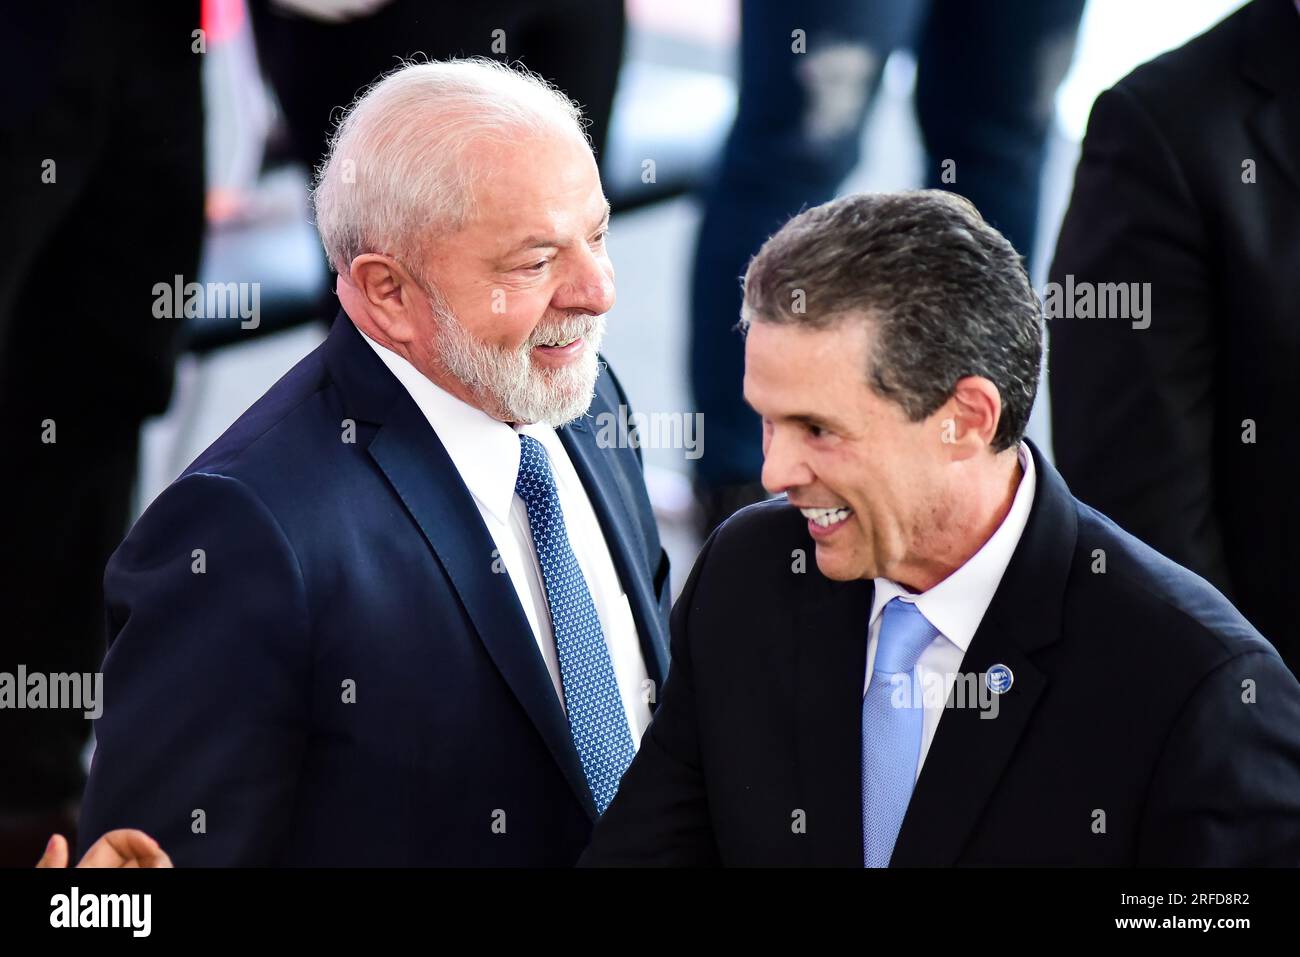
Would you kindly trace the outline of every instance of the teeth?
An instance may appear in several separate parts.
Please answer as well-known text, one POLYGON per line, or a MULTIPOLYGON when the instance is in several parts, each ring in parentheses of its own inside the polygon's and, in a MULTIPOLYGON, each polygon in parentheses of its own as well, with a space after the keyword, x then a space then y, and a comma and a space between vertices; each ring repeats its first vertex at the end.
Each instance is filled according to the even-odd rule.
POLYGON ((846 507, 839 507, 835 508, 807 508, 799 509, 802 515, 812 521, 820 527, 828 527, 846 519, 852 510, 846 507))
POLYGON ((553 347, 564 347, 578 340, 579 336, 575 336, 565 339, 552 341, 540 342, 539 345, 553 347))

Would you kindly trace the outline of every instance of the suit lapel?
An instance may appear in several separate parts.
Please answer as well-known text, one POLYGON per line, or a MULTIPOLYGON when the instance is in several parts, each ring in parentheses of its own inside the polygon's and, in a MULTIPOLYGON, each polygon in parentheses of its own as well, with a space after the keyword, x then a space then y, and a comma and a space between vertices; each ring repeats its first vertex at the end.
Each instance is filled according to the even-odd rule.
POLYGON ((999 696, 997 717, 983 718, 978 707, 946 708, 936 731, 903 822, 890 866, 948 866, 957 863, 964 845, 1014 753, 1048 681, 1032 660, 1033 653, 1059 639, 1062 629, 1062 608, 1077 535, 1077 518, 1074 501, 1060 476, 1031 443, 1037 475, 1034 503, 1024 532, 992 601, 961 663, 962 674, 977 673, 982 684, 986 672, 996 663, 1009 667, 1015 677, 1011 689, 999 696))
POLYGON ((387 477, 438 558, 495 665, 538 730, 580 801, 594 820, 595 806, 563 711, 557 699, 554 685, 532 638, 532 632, 508 575, 493 572, 494 546, 472 498, 438 438, 413 401, 399 401, 369 447, 370 454, 387 477))
MULTIPOLYGON (((1276 162, 1288 175, 1294 188, 1300 191, 1300 88, 1283 91, 1278 91, 1258 108, 1249 120, 1252 131, 1276 162)), ((1300 58, 1300 50, 1295 55, 1300 58)))
POLYGON ((1248 120, 1253 134, 1287 175, 1296 189, 1300 191, 1300 16, 1291 2, 1276 1, 1255 3, 1250 10, 1240 66, 1245 76, 1269 95, 1248 120))
POLYGON ((361 337, 346 314, 340 313, 325 346, 327 363, 343 395, 343 415, 379 426, 367 448, 440 562, 494 664, 540 734, 582 806, 594 821, 597 812, 563 711, 508 574, 493 573, 494 546, 473 499, 442 444, 415 403, 361 337))
POLYGON ((637 500, 637 490, 628 487, 626 479, 612 461, 610 452, 599 447, 596 436, 583 418, 557 431, 566 449, 592 504, 620 580, 629 598, 649 676, 658 688, 662 688, 668 669, 669 655, 650 572, 645 561, 648 545, 640 525, 628 510, 627 503, 637 500))
POLYGON ((1009 762, 1048 681, 1019 647, 1015 621, 992 620, 987 613, 961 665, 962 674, 977 673, 980 681, 993 664, 1008 666, 1015 677, 1011 690, 999 696, 997 717, 983 718, 979 709, 971 707, 945 709, 916 785, 891 860, 891 866, 950 866, 956 863, 965 842, 1009 762))

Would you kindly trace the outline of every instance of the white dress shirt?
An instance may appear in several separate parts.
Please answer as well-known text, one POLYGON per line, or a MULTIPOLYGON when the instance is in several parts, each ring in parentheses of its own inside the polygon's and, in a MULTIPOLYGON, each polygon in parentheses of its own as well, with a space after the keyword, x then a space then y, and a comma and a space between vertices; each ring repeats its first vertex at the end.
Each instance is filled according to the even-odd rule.
POLYGON ((639 747, 640 737, 650 722, 648 676, 633 615, 590 500, 554 428, 544 425, 512 426, 495 419, 437 386, 404 358, 362 335, 411 396, 439 438, 472 497, 495 546, 494 555, 484 557, 484 570, 504 568, 515 590, 563 709, 563 686, 549 607, 525 504, 514 491, 521 455, 519 434, 526 434, 538 440, 547 453, 564 517, 567 536, 592 597, 610 655, 634 747, 639 747))
POLYGON ((895 597, 914 603, 939 634, 922 653, 915 668, 920 688, 942 687, 942 695, 925 694, 922 739, 917 769, 918 776, 945 709, 944 704, 950 694, 965 654, 994 595, 1025 528, 1033 501, 1036 481, 1033 456, 1022 442, 1017 450, 1023 474, 1007 516, 995 532, 967 562, 942 581, 923 593, 915 593, 886 578, 874 578, 874 594, 869 628, 864 696, 871 677, 884 606, 895 597))

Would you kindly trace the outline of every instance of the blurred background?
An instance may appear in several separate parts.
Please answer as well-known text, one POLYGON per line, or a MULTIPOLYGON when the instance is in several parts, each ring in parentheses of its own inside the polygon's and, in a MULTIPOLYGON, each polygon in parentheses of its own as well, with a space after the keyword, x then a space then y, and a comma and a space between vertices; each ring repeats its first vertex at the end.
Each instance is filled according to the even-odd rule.
MULTIPOLYGON (((624 384, 635 411, 648 413, 694 412, 690 364, 692 270, 707 190, 737 109, 741 3, 736 0, 627 0, 624 51, 600 168, 616 212, 609 241, 619 291, 603 351, 624 384), (641 182, 645 159, 655 160, 656 183, 641 182)), ((177 389, 167 413, 146 423, 135 509, 137 513, 271 384, 325 337, 327 315, 312 306, 317 284, 325 281, 325 267, 307 210, 308 169, 284 148, 284 118, 259 65, 254 23, 243 0, 210 0, 202 5, 210 44, 203 68, 207 137, 208 219, 200 281, 262 281, 262 325, 250 332, 229 321, 207 331, 200 320, 177 367, 177 389)), ((1186 41, 1241 4, 1223 0, 1092 0, 1083 5, 1075 49, 1059 88, 1045 91, 1054 103, 1042 162, 1036 236, 1027 254, 1034 282, 1042 286, 1069 193, 1079 146, 1094 97, 1143 61, 1186 41)), ((860 136, 860 156, 835 193, 923 186, 926 156, 912 105, 918 66, 910 37, 887 55, 860 136)), ((683 584, 700 542, 692 464, 684 448, 646 448, 647 480, 674 567, 674 588, 683 584)), ((1051 448, 1044 387, 1030 428, 1030 437, 1051 448)), ((867 0, 829 4, 829 16, 850 19, 850 8, 906 6, 867 0)), ((711 458, 710 416, 705 415, 703 459, 711 458)), ((491 56, 491 37, 486 34, 473 52, 491 56)), ((807 19, 802 4, 797 6, 791 22, 807 19)), ((977 12, 996 3, 964 4, 977 12)), ((406 52, 401 38, 394 38, 394 51, 406 52)), ((743 260, 724 283, 743 273, 743 260)), ((564 56, 584 56, 578 44, 564 56)))
MULTIPOLYGON (((17 490, 4 514, 4 540, 17 563, 4 577, 4 604, 15 616, 0 669, 95 672, 102 656, 102 576, 105 560, 149 502, 289 368, 322 341, 338 307, 308 211, 308 183, 338 109, 402 56, 480 55, 524 62, 583 104, 614 214, 609 241, 618 292, 604 351, 638 413, 701 418, 700 449, 672 442, 644 447, 647 483, 680 589, 704 535, 724 515, 758 498, 759 425, 740 403, 739 281, 749 255, 792 213, 846 192, 936 186, 964 193, 1017 246, 1039 288, 1046 280, 1093 100, 1134 67, 1204 31, 1240 5, 1229 0, 592 0, 210 0, 137 5, 69 2, 13 6, 2 15, 0 140, 7 197, 0 263, 0 404, 8 421, 58 434, 58 444, 11 443, 5 470, 17 490), (155 283, 248 283, 260 291, 258 317, 160 315, 155 283)), ((34 861, 24 840, 62 829, 82 784, 69 757, 87 748, 88 724, 73 715, 45 715, 40 729, 35 715, 6 716, 0 760, 25 755, 0 774, 0 863, 34 861)), ((1052 448, 1045 383, 1028 434, 1045 450, 1052 448)))

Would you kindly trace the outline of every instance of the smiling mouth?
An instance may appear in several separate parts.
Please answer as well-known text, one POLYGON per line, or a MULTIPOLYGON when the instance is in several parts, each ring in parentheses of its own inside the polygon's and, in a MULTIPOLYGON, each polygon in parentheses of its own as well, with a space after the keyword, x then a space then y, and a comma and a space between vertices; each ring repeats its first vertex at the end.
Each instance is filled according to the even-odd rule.
POLYGON ((852 509, 845 507, 832 507, 828 508, 800 508, 799 510, 804 517, 819 528, 827 529, 846 521, 852 513, 852 509))
POLYGON ((532 354, 537 362, 549 368, 567 367, 581 356, 586 348, 586 339, 580 336, 570 338, 555 340, 556 344, 542 343, 535 344, 532 350, 532 354))

